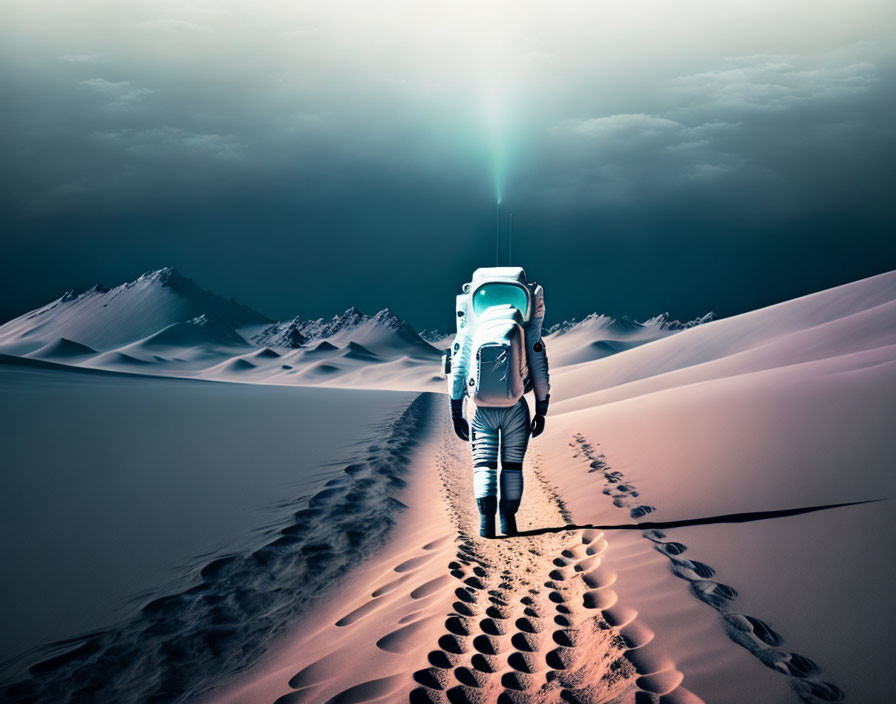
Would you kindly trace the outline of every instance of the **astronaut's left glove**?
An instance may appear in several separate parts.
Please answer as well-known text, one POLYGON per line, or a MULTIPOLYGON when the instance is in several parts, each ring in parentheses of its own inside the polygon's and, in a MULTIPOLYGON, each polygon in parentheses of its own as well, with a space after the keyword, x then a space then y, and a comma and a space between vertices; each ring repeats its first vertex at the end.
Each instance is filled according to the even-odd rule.
POLYGON ((463 400, 457 400, 451 399, 451 414, 455 433, 462 441, 469 441, 469 424, 463 416, 463 400))
POLYGON ((535 405, 535 415, 532 420, 530 428, 532 438, 533 437, 537 437, 544 431, 545 425, 545 416, 547 412, 549 403, 550 395, 548 394, 543 400, 537 401, 535 405))

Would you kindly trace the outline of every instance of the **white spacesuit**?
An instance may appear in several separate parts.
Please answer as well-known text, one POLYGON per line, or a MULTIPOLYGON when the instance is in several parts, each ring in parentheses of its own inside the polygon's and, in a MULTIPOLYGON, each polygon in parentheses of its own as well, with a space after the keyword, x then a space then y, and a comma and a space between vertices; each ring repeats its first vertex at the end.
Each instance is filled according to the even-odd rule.
POLYGON ((481 518, 480 534, 485 537, 495 537, 495 512, 500 507, 501 529, 506 536, 516 534, 515 515, 519 507, 523 488, 522 466, 530 435, 535 437, 543 431, 549 400, 548 360, 541 332, 544 315, 543 288, 535 282, 527 282, 524 270, 518 267, 478 268, 457 297, 456 311, 458 330, 446 363, 449 380, 452 418, 456 434, 463 440, 472 439, 474 491, 481 518), (463 415, 463 402, 468 395, 477 406, 470 427, 463 415), (535 395, 535 416, 531 420, 524 394, 531 389, 535 395), (501 460, 500 476, 498 472, 498 455, 501 460))

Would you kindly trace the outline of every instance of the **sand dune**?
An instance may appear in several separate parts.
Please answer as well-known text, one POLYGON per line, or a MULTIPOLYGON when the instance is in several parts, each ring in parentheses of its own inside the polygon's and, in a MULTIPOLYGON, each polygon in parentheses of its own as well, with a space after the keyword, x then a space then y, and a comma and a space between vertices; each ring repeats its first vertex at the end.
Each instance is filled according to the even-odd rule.
MULTIPOLYGON (((325 574, 336 540, 351 538, 351 496, 385 471, 388 502, 378 504, 369 526, 394 518, 383 544, 343 565, 345 579, 328 583, 313 611, 276 619, 278 636, 216 682, 207 699, 216 702, 611 702, 619 704, 887 702, 889 698, 889 624, 896 620, 889 588, 893 581, 892 468, 896 460, 891 428, 896 394, 896 271, 735 317, 687 327, 669 326, 665 318, 629 325, 596 316, 549 336, 554 397, 546 432, 529 446, 519 537, 487 541, 475 535, 470 448, 452 436, 444 396, 421 397, 412 444, 371 448, 366 460, 345 467, 346 482, 326 486, 308 500, 309 519, 323 521, 313 544, 302 544, 302 559, 325 574), (330 535, 334 504, 347 524, 330 535), (392 459, 403 462, 401 476, 387 472, 392 459)), ((402 338, 349 310, 367 336, 338 332, 310 346, 238 350, 201 344, 202 358, 173 347, 160 356, 188 360, 180 371, 171 362, 143 363, 161 373, 257 383, 443 391, 435 360, 393 340, 402 338)), ((135 368, 121 347, 90 358, 84 364, 135 368)), ((297 552, 289 539, 276 545, 278 575, 297 552)), ((240 576, 224 563, 208 567, 213 581, 240 576)), ((255 601, 240 617, 249 623, 270 609, 255 601)), ((212 648, 228 648, 228 637, 211 637, 212 648)), ((333 330, 321 320, 303 330, 333 330)))
POLYGON ((51 360, 70 361, 74 359, 83 359, 98 354, 97 350, 66 338, 61 337, 56 340, 28 354, 27 356, 43 359, 51 360))

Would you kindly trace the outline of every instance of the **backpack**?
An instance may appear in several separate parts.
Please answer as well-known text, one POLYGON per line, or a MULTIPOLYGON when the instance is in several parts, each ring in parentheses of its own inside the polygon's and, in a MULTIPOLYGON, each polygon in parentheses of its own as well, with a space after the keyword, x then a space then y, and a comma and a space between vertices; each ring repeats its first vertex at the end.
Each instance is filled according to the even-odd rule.
POLYGON ((517 403, 524 393, 529 374, 526 356, 525 331, 522 326, 522 317, 516 308, 509 305, 490 308, 477 318, 472 335, 469 387, 471 397, 477 405, 489 407, 508 407, 517 403))

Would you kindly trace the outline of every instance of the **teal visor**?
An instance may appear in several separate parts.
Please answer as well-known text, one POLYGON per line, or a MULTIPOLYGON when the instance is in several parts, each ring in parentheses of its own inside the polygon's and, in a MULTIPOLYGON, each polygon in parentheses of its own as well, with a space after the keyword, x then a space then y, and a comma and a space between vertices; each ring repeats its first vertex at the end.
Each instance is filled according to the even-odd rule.
POLYGON ((489 308, 502 305, 511 305, 519 310, 524 319, 528 316, 529 299, 528 294, 521 286, 503 283, 487 283, 477 288, 473 296, 473 309, 476 316, 480 315, 489 308))

